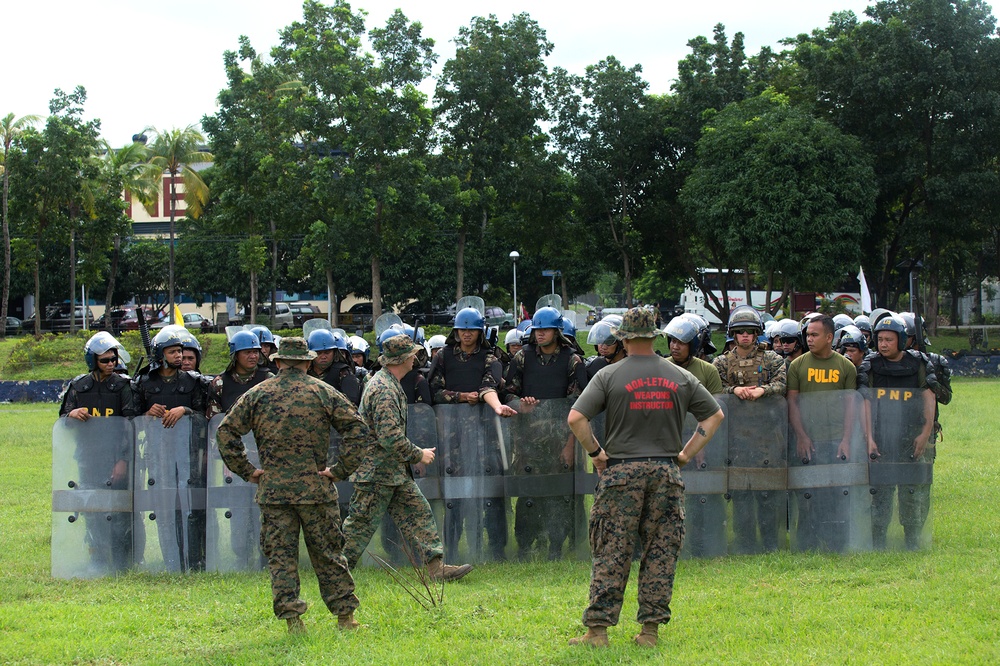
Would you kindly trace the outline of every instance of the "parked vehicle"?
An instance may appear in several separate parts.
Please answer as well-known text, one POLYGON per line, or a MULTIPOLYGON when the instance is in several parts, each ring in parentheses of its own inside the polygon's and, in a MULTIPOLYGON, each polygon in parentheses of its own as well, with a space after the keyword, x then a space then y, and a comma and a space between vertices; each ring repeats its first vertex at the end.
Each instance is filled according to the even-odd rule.
POLYGON ((306 320, 318 318, 322 318, 322 314, 317 306, 311 304, 306 302, 295 302, 288 304, 293 317, 293 328, 301 328, 306 320))
MULTIPOLYGON (((68 303, 47 306, 41 324, 41 329, 53 332, 66 332, 70 330, 70 317, 71 309, 68 303)), ((94 329, 95 319, 89 307, 78 305, 74 307, 74 318, 77 329, 82 329, 84 325, 84 317, 86 316, 87 329, 94 329)))
MULTIPOLYGON (((280 302, 276 304, 276 312, 272 318, 269 305, 258 305, 256 322, 259 324, 266 325, 273 331, 284 329, 291 329, 294 325, 294 319, 289 303, 280 302)), ((229 319, 229 325, 239 325, 250 324, 249 320, 246 316, 246 307, 240 309, 237 314, 229 319)))
MULTIPOLYGON (((126 313, 124 317, 120 319, 119 331, 134 331, 139 329, 137 312, 138 308, 132 307, 125 308, 126 313)), ((160 322, 164 319, 162 312, 156 312, 144 306, 143 311, 145 320, 150 327, 160 322)))
POLYGON ((515 324, 513 314, 507 312, 502 308, 498 306, 487 306, 485 310, 486 326, 497 326, 502 330, 514 328, 515 324))
MULTIPOLYGON (((359 302, 350 307, 347 312, 339 315, 338 322, 342 327, 361 328, 372 328, 373 324, 373 302, 359 302)), ((381 313, 392 312, 392 309, 384 305, 381 313)))
POLYGON ((17 335, 22 332, 22 321, 16 317, 6 316, 5 334, 7 337, 17 335))
POLYGON ((405 323, 414 324, 416 319, 420 319, 420 325, 436 325, 445 326, 452 322, 455 315, 455 306, 451 305, 444 308, 436 307, 432 306, 428 307, 422 301, 414 301, 404 306, 399 310, 399 314, 405 323))

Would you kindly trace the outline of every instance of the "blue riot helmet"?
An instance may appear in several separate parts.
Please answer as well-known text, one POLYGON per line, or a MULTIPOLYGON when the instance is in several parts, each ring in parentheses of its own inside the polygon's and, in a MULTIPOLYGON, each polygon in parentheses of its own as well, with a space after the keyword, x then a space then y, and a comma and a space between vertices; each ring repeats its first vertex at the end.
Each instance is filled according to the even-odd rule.
POLYGON ((307 341, 308 350, 315 352, 331 350, 337 348, 337 338, 331 330, 323 329, 316 329, 310 332, 307 341))
POLYGON ((869 336, 872 332, 872 325, 870 320, 868 316, 864 315, 860 315, 855 317, 853 322, 855 326, 859 328, 863 333, 867 333, 869 336))
POLYGON ((530 320, 527 321, 529 325, 525 328, 521 334, 521 344, 524 345, 530 343, 532 328, 530 324, 530 320))
POLYGON ((403 323, 403 329, 404 333, 419 345, 423 345, 425 341, 423 328, 414 328, 413 326, 403 323))
POLYGON ((664 329, 664 333, 669 341, 675 339, 683 343, 689 344, 689 357, 697 357, 701 346, 701 332, 697 324, 687 318, 679 316, 673 318, 664 329))
POLYGON ((101 331, 90 338, 85 344, 84 350, 85 360, 89 371, 94 371, 97 367, 97 357, 111 350, 115 351, 116 357, 120 358, 127 355, 122 346, 111 334, 105 331, 101 331))
POLYGON ((552 307, 546 306, 536 311, 531 321, 531 328, 538 329, 552 328, 562 330, 563 328, 563 318, 557 309, 552 307))
POLYGON ((837 314, 832 318, 834 327, 834 331, 835 333, 840 330, 847 326, 854 325, 853 319, 849 316, 845 314, 837 314))
POLYGON ((461 310, 456 314, 454 329, 463 330, 485 330, 485 318, 476 308, 468 307, 461 310))
POLYGON ((278 345, 271 331, 266 326, 260 325, 252 328, 251 330, 258 338, 261 344, 270 344, 276 346, 278 345))
POLYGON ((867 340, 861 330, 854 323, 840 330, 839 346, 841 353, 846 345, 854 345, 858 347, 863 354, 867 354, 868 346, 867 340))
POLYGON ((575 324, 564 316, 563 320, 562 331, 564 335, 568 338, 575 338, 577 330, 575 324))
POLYGON ((898 350, 905 350, 906 346, 907 336, 906 326, 904 321, 898 314, 890 313, 877 321, 873 328, 873 341, 877 346, 878 334, 883 331, 888 331, 895 332, 898 337, 898 350))
POLYGON ((182 333, 184 329, 180 327, 174 328, 167 327, 162 330, 151 340, 152 352, 151 368, 155 369, 161 366, 164 360, 164 351, 169 348, 174 346, 183 347, 184 340, 186 336, 182 333))
POLYGON ((260 350, 261 346, 260 342, 256 335, 249 331, 239 331, 233 335, 229 342, 229 353, 230 357, 234 357, 237 352, 252 349, 260 350))
POLYGON ((402 329, 395 326, 389 328, 384 330, 378 337, 376 343, 380 353, 383 351, 383 346, 385 341, 393 337, 400 335, 405 335, 405 333, 402 329))

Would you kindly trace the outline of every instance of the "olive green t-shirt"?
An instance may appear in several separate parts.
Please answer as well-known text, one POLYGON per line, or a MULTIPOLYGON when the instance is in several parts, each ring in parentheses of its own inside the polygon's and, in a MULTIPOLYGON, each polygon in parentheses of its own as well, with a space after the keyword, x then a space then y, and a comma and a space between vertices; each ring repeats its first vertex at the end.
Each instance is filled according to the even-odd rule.
MULTIPOLYGON (((719 372, 714 365, 696 357, 689 357, 688 361, 680 367, 692 373, 712 395, 723 393, 723 386, 719 372)), ((672 357, 666 357, 669 362, 674 363, 672 357)))
POLYGON ((845 412, 857 399, 856 387, 857 369, 844 355, 833 353, 829 358, 821 359, 808 352, 793 360, 787 371, 787 390, 799 392, 798 405, 803 426, 811 438, 818 441, 829 441, 838 440, 843 436, 845 412), (807 394, 840 390, 840 395, 819 396, 807 394))
POLYGON ((676 456, 683 447, 681 436, 686 413, 691 412, 698 421, 706 420, 720 409, 719 404, 695 376, 665 359, 654 356, 631 356, 600 371, 593 377, 572 408, 591 420, 604 411, 606 416, 606 441, 601 443, 610 458, 633 458, 651 456, 676 456))

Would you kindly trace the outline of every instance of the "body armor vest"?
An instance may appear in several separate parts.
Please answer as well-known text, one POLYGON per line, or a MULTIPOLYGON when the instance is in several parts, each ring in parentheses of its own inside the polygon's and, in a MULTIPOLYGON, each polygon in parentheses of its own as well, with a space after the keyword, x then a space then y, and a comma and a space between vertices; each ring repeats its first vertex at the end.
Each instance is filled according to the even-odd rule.
POLYGON ((162 404, 167 410, 177 407, 193 408, 194 392, 200 390, 199 381, 194 375, 186 371, 178 370, 174 381, 165 382, 159 372, 155 371, 143 376, 139 381, 137 386, 143 413, 153 404, 162 404))
POLYGON ((129 381, 114 373, 106 381, 97 381, 91 373, 75 379, 70 383, 76 393, 77 407, 85 407, 90 414, 95 417, 122 416, 122 390, 129 381))
POLYGON ((331 386, 345 395, 356 406, 360 404, 361 390, 361 385, 359 380, 351 368, 345 363, 336 360, 328 369, 321 379, 331 386))
POLYGON ((483 379, 486 369, 486 361, 487 351, 482 345, 477 352, 469 357, 468 361, 462 361, 459 355, 454 353, 454 347, 446 347, 438 354, 442 357, 445 382, 445 389, 450 391, 467 392, 478 391, 482 387, 483 379))
POLYGON ((238 399, 251 388, 267 379, 267 372, 266 368, 258 366, 251 378, 245 383, 238 382, 233 378, 232 374, 227 372, 222 375, 222 386, 220 400, 221 407, 224 412, 228 412, 238 399))
POLYGON ((735 387, 758 387, 771 382, 770 373, 763 367, 764 357, 764 350, 760 348, 754 350, 752 354, 746 358, 740 358, 734 350, 727 355, 726 368, 728 382, 735 387))
POLYGON ((525 345, 522 349, 524 358, 523 381, 523 396, 528 396, 540 399, 566 398, 570 381, 568 377, 568 372, 573 351, 568 347, 560 346, 555 361, 547 366, 543 366, 535 349, 534 345, 525 345))

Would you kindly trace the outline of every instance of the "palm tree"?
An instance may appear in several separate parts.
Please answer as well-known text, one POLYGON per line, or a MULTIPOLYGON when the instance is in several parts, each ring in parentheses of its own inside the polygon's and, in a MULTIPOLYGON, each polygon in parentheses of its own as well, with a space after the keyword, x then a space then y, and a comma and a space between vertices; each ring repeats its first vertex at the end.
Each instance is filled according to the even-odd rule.
POLYGON ((183 129, 174 129, 161 132, 153 128, 149 128, 157 134, 148 150, 150 155, 148 163, 152 172, 160 176, 167 175, 171 176, 169 197, 170 207, 169 284, 169 302, 170 322, 174 323, 175 294, 174 289, 174 255, 176 204, 176 176, 181 175, 185 188, 186 214, 198 219, 204 206, 208 201, 208 186, 191 165, 210 163, 214 160, 213 156, 199 147, 206 141, 193 124, 183 129))
MULTIPOLYGON (((102 181, 119 183, 123 191, 129 194, 133 201, 137 201, 148 209, 155 203, 158 190, 157 179, 148 166, 149 153, 143 142, 135 141, 119 149, 113 149, 107 141, 102 139, 101 143, 104 153, 100 163, 102 181)), ((116 233, 114 237, 113 253, 110 267, 105 300, 108 316, 105 318, 110 330, 110 313, 117 274, 121 245, 121 233, 116 233)))
POLYGON ((2 214, 2 229, 4 253, 4 280, 0 302, 0 321, 3 325, 0 329, 0 340, 5 336, 11 276, 11 248, 8 215, 9 175, 6 167, 8 154, 16 137, 29 126, 42 120, 42 116, 28 115, 15 119, 14 113, 10 113, 0 120, 0 138, 3 144, 2 161, 0 161, 0 171, 3 175, 2 214))

